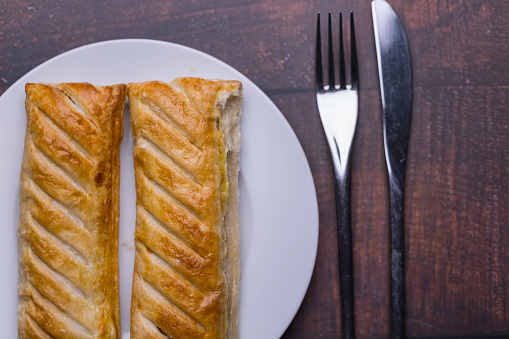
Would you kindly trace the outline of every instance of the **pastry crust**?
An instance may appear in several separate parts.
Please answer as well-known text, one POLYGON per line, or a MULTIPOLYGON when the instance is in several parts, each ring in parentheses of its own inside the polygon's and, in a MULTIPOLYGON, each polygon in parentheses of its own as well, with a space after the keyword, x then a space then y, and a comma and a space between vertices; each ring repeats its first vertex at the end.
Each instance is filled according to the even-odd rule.
POLYGON ((99 87, 86 83, 63 83, 59 84, 26 84, 27 127, 21 172, 20 213, 18 228, 19 271, 18 292, 18 338, 120 338, 120 327, 118 283, 119 148, 123 133, 123 110, 126 94, 126 85, 119 85, 99 87))
POLYGON ((136 251, 131 312, 131 338, 238 338, 238 303, 239 273, 237 184, 240 143, 239 121, 241 101, 241 83, 237 81, 214 81, 195 78, 179 78, 169 84, 158 81, 128 84, 131 125, 133 133, 137 202, 137 214, 135 238, 136 251))

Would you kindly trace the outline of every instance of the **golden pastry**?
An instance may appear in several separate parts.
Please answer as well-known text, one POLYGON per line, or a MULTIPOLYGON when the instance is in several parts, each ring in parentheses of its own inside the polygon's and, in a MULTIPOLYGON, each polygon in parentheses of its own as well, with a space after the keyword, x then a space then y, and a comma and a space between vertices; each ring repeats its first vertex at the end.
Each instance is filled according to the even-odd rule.
POLYGON ((137 200, 137 214, 135 238, 136 251, 131 310, 131 338, 238 338, 239 257, 238 240, 238 183, 240 136, 241 83, 237 81, 214 81, 195 78, 179 78, 169 84, 158 81, 128 84, 130 112, 134 143, 134 158, 137 200))
POLYGON ((123 110, 126 94, 126 85, 100 87, 85 83, 63 83, 59 84, 26 84, 26 102, 27 124, 21 174, 20 203, 20 216, 18 226, 19 271, 18 332, 19 338, 120 338, 118 279, 119 148, 123 133, 123 110))

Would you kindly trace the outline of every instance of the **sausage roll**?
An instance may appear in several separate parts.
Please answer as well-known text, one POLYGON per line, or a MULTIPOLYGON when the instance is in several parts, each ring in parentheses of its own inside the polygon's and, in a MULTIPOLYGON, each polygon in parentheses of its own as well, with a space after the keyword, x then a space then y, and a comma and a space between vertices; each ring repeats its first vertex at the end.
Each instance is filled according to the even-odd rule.
POLYGON ((180 78, 168 83, 155 81, 128 84, 131 125, 134 142, 134 159, 137 200, 135 243, 136 250, 131 310, 131 338, 238 338, 239 258, 238 207, 238 184, 240 137, 241 82, 235 81, 214 81, 195 78, 180 78))
POLYGON ((123 133, 123 109, 126 96, 126 85, 118 85, 101 87, 85 83, 63 83, 59 84, 26 84, 26 104, 27 124, 21 172, 20 201, 20 214, 18 228, 19 269, 18 332, 19 338, 120 338, 118 282, 119 153, 119 148, 123 133))

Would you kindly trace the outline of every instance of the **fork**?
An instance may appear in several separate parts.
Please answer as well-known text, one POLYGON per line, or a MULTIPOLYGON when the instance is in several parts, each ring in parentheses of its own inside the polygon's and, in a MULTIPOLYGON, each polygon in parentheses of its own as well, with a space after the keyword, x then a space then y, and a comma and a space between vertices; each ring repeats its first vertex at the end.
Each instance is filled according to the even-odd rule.
POLYGON ((351 71, 351 85, 346 85, 345 58, 343 44, 342 12, 339 17, 339 86, 335 84, 334 57, 332 41, 331 12, 328 17, 328 85, 324 85, 322 66, 320 19, 320 12, 317 18, 316 68, 316 97, 319 113, 331 153, 334 171, 337 217, 339 240, 340 284, 342 323, 343 338, 354 338, 353 273, 351 216, 351 149, 356 127, 358 111, 358 69, 353 12, 350 12, 351 71))

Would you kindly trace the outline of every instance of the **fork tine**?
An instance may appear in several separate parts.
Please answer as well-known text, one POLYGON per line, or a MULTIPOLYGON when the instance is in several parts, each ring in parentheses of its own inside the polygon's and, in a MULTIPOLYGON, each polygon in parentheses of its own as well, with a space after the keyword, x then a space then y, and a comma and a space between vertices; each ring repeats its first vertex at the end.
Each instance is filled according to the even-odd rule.
POLYGON ((317 18, 317 30, 316 43, 315 66, 316 80, 316 84, 318 89, 321 90, 323 89, 323 81, 321 47, 321 40, 320 19, 320 13, 318 13, 317 18))
POLYGON ((335 86, 334 66, 333 47, 332 37, 331 18, 331 14, 329 11, 328 18, 328 56, 329 60, 328 61, 328 72, 329 90, 333 90, 335 86))
POLYGON ((345 65, 344 48, 343 35, 342 14, 340 11, 339 18, 339 37, 340 41, 339 45, 340 60, 339 58, 340 64, 340 89, 346 89, 346 74, 345 65))
POLYGON ((351 44, 351 85, 354 90, 358 87, 358 65, 356 45, 355 31, 354 18, 353 12, 351 12, 350 15, 350 32, 351 38, 350 36, 351 44))

